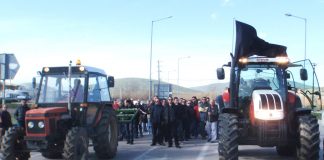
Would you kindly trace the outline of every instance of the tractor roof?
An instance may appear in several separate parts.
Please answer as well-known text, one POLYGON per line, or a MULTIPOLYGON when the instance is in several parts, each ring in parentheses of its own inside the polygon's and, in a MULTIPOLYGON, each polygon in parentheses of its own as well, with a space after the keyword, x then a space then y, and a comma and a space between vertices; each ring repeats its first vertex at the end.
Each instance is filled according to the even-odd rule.
MULTIPOLYGON (((85 66, 72 66, 71 69, 72 69, 72 73, 87 73, 85 72, 98 73, 104 75, 106 75, 106 72, 103 70, 95 67, 85 66)), ((67 74, 68 72, 68 66, 64 66, 62 67, 43 67, 42 72, 44 74, 67 74)))

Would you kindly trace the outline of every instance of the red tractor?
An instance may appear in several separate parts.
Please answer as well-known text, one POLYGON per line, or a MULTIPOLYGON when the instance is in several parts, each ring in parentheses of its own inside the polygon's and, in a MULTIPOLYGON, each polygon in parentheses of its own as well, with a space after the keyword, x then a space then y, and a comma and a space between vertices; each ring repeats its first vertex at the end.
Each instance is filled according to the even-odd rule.
MULTIPOLYGON (((3 137, 2 146, 3 158, 6 160, 12 160, 16 159, 23 160, 30 158, 30 151, 40 151, 45 158, 62 158, 70 160, 74 160, 87 159, 88 153, 89 139, 92 140, 94 150, 98 158, 104 158, 102 159, 112 158, 116 155, 118 143, 117 135, 118 133, 116 114, 112 107, 113 102, 110 93, 109 88, 114 86, 114 78, 106 75, 105 71, 97 68, 79 65, 73 66, 70 65, 65 67, 44 67, 40 73, 41 77, 39 87, 36 88, 37 94, 33 108, 26 113, 25 124, 25 128, 21 128, 13 127, 8 130, 3 137)), ((32 85, 36 86, 35 78, 32 85)))
MULTIPOLYGON (((315 91, 314 82, 315 72, 313 72, 313 83, 305 83, 296 82, 292 71, 299 67, 300 79, 304 81, 308 80, 308 77, 305 63, 290 63, 287 55, 285 46, 277 45, 268 43, 257 37, 256 30, 251 26, 241 22, 236 21, 236 43, 235 54, 231 56, 233 61, 223 66, 230 67, 230 82, 229 87, 220 98, 224 102, 218 104, 224 104, 220 118, 220 139, 218 148, 220 159, 231 160, 238 159, 239 154, 238 149, 238 145, 258 145, 262 147, 276 147, 278 155, 293 156, 300 160, 319 159, 319 149, 320 140, 319 125, 315 116, 312 115, 312 109, 314 106, 314 96, 319 96, 319 100, 321 101, 320 91, 315 91), (300 96, 306 96, 312 106, 306 109, 302 102, 306 104, 300 96)), ((218 68, 217 73, 218 79, 225 79, 224 68, 218 68)))

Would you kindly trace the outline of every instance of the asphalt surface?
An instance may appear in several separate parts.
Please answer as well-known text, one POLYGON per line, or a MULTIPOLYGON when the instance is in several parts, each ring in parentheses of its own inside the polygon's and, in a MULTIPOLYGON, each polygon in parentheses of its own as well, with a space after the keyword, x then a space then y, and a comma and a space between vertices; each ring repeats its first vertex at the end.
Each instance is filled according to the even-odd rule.
MULTIPOLYGON (((181 142, 181 148, 179 149, 174 147, 170 148, 166 146, 159 146, 161 145, 154 146, 150 146, 151 142, 151 135, 145 135, 144 137, 136 139, 135 140, 133 145, 126 144, 126 141, 119 141, 118 152, 114 159, 119 160, 183 160, 213 160, 218 159, 218 143, 209 143, 205 140, 197 139, 192 139, 189 141, 181 142)), ((291 160, 296 159, 291 157, 282 157, 278 156, 274 147, 263 148, 256 146, 239 146, 239 159, 246 160, 256 159, 261 160, 291 160)), ((36 152, 32 152, 31 157, 32 160, 44 159, 41 154, 36 152)), ((89 147, 89 159, 92 160, 97 160, 97 159, 92 147, 89 147)), ((322 149, 322 145, 320 154, 323 155, 322 149)), ((320 155, 320 160, 324 158, 320 155)), ((323 141, 323 134, 321 138, 323 141)))
MULTIPOLYGON (((139 138, 135 140, 133 145, 126 144, 126 141, 119 141, 118 151, 116 157, 113 159, 120 160, 183 160, 213 160, 218 159, 218 143, 207 143, 206 140, 196 139, 192 139, 189 141, 181 142, 181 148, 179 149, 174 147, 170 148, 166 146, 150 146, 151 142, 151 135, 144 135, 144 137, 139 138)), ((278 156, 274 147, 263 148, 256 146, 239 146, 239 159, 246 160, 256 159, 259 160, 292 160, 295 158, 289 157, 282 157, 278 156)), ((322 144, 324 136, 324 121, 319 121, 320 127, 321 136, 320 151, 320 160, 323 160, 323 148, 322 144)), ((38 152, 32 152, 30 160, 41 160, 46 159, 38 152)), ((89 159, 92 160, 97 160, 97 159, 92 146, 89 149, 89 159)), ((1 160, 1 154, 0 157, 1 160)))

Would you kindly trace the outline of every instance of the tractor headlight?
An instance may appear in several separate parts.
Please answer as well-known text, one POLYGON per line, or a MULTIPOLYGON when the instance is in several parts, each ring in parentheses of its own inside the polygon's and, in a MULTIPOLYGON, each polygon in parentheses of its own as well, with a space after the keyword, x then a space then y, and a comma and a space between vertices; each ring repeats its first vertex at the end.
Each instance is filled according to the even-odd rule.
POLYGON ((44 122, 43 121, 39 121, 41 122, 38 122, 38 127, 40 128, 44 128, 45 126, 44 122))
POLYGON ((34 126, 34 122, 28 122, 28 128, 33 128, 34 126))

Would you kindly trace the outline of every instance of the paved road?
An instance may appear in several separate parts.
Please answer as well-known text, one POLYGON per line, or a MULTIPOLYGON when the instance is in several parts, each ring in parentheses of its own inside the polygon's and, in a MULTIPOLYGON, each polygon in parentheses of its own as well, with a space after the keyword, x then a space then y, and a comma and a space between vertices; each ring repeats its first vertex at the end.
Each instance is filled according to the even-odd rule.
MULTIPOLYGON (((193 139, 189 141, 181 143, 182 148, 180 149, 174 147, 170 148, 163 146, 156 146, 152 147, 150 146, 151 140, 151 136, 147 135, 142 138, 135 139, 134 145, 129 145, 124 142, 126 141, 119 141, 118 152, 114 159, 119 160, 130 160, 128 159, 137 160, 180 160, 184 159, 187 160, 213 160, 218 159, 218 153, 217 149, 218 145, 217 143, 208 143, 204 140, 198 139, 193 139)), ((249 160, 253 159, 268 160, 292 160, 295 158, 283 157, 278 156, 276 152, 274 147, 267 148, 263 148, 256 146, 239 146, 239 152, 240 160, 249 160)), ((31 159, 34 160, 44 159, 39 152, 32 152, 31 159)), ((324 121, 319 121, 320 127, 321 137, 321 141, 323 143, 324 133, 324 121)), ((92 160, 97 160, 97 159, 93 150, 92 147, 89 147, 89 153, 90 151, 89 159, 92 160)), ((323 160, 323 147, 321 142, 320 159, 323 160)))
MULTIPOLYGON (((114 159, 119 160, 175 160, 213 160, 218 159, 218 153, 217 149, 218 145, 217 143, 208 143, 204 140, 196 139, 181 143, 182 148, 180 149, 174 147, 170 148, 163 146, 156 146, 152 147, 150 146, 151 140, 151 136, 146 136, 142 138, 135 139, 135 145, 129 145, 124 142, 126 141, 119 141, 118 152, 114 159)), ((267 148, 263 148, 256 146, 239 146, 239 153, 240 159, 245 160, 257 159, 264 160, 292 160, 295 158, 286 157, 282 157, 278 156, 274 147, 267 148)), ((33 160, 43 159, 40 153, 33 152, 31 158, 33 160)), ((91 146, 89 149, 90 153, 89 159, 92 160, 97 160, 97 159, 93 150, 91 146)), ((322 155, 322 150, 320 154, 322 155)))

